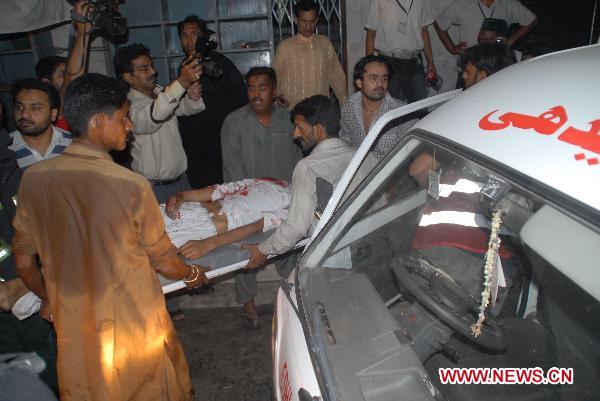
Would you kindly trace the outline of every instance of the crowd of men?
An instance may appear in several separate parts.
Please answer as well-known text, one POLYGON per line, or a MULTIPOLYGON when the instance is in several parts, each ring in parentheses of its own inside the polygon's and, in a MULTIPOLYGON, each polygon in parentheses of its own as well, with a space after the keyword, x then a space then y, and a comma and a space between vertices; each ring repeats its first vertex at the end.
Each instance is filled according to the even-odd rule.
MULTIPOLYGON (((159 84, 149 49, 141 43, 120 47, 113 58, 116 79, 87 72, 89 24, 74 21, 76 35, 69 58, 52 57, 40 60, 36 69, 37 78, 18 81, 13 87, 15 132, 1 132, 0 173, 2 177, 0 233, 5 244, 12 242, 12 254, 2 262, 0 293, 0 353, 37 351, 49 366, 40 376, 62 400, 103 399, 154 399, 191 400, 193 396, 187 364, 162 295, 156 272, 172 279, 182 279, 190 289, 206 284, 205 267, 184 263, 165 231, 158 205, 193 188, 252 178, 269 177, 292 184, 288 218, 262 243, 245 246, 250 256, 246 271, 236 275, 236 293, 244 318, 255 326, 256 268, 264 266, 269 255, 285 255, 309 232, 319 203, 316 181, 321 178, 334 187, 373 124, 389 110, 426 97, 426 77, 436 73, 427 26, 433 24, 450 53, 463 55, 459 81, 467 88, 517 60, 510 46, 525 36, 536 23, 535 16, 515 0, 457 0, 434 19, 423 0, 372 0, 367 21, 366 54, 354 67, 353 78, 356 92, 348 97, 344 72, 329 38, 314 33, 320 11, 313 0, 299 0, 295 12, 297 34, 278 45, 272 66, 253 67, 244 77, 229 59, 211 48, 209 56, 223 68, 221 78, 207 77, 195 48, 196 41, 213 33, 201 19, 191 14, 178 24, 178 34, 186 57, 175 79, 162 88, 159 84), (129 168, 113 163, 109 152, 126 150, 131 139, 129 168), (446 31, 452 24, 460 27, 460 43, 454 43, 446 31), (519 27, 510 35, 507 30, 513 22, 519 27), (38 313, 26 313, 37 304, 38 313)), ((371 167, 390 153, 415 122, 411 117, 386 128, 371 149, 371 167)), ((295 259, 283 258, 275 264, 282 275, 287 274, 295 259)), ((90 4, 85 0, 75 2, 75 13, 85 15, 90 4)), ((185 250, 194 257, 203 253, 191 243, 185 250)))

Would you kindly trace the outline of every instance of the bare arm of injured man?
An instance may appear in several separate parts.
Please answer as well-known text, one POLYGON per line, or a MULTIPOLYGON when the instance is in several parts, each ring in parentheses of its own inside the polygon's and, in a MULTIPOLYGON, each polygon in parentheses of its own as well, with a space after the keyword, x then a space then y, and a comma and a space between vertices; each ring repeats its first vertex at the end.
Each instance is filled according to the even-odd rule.
POLYGON ((189 241, 181 247, 179 249, 180 254, 189 259, 196 259, 219 247, 245 239, 256 233, 263 231, 264 219, 261 219, 252 223, 218 234, 215 236, 200 240, 193 240, 189 241))
POLYGON ((177 193, 176 195, 169 198, 166 203, 165 211, 168 217, 172 219, 176 219, 177 212, 180 208, 183 202, 210 202, 215 188, 211 186, 208 186, 200 189, 184 191, 177 193))

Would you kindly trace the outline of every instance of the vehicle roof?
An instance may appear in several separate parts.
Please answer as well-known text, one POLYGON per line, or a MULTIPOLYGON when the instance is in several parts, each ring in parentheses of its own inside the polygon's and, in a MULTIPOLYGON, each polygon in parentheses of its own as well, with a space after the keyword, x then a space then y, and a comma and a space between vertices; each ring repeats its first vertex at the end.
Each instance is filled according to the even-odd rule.
POLYGON ((522 62, 503 70, 480 82, 438 108, 429 116, 421 120, 415 127, 440 135, 499 162, 555 189, 595 209, 600 211, 600 44, 559 52, 522 62))

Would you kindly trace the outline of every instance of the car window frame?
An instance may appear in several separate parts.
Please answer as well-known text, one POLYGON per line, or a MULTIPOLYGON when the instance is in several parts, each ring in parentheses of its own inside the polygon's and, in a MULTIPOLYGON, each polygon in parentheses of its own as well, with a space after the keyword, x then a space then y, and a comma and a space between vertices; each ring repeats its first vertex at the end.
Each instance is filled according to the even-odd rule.
MULTIPOLYGON (((370 198, 369 186, 382 184, 415 149, 425 143, 442 148, 447 151, 482 166, 490 172, 505 178, 510 177, 509 183, 544 200, 544 202, 596 232, 600 232, 600 212, 544 184, 490 158, 474 150, 422 129, 416 128, 408 133, 384 159, 374 168, 357 188, 340 204, 331 217, 306 248, 295 270, 295 287, 298 315, 305 329, 304 333, 314 365, 319 367, 315 372, 325 400, 335 400, 334 395, 329 393, 331 379, 322 373, 327 371, 322 355, 316 347, 317 342, 314 333, 314 327, 304 306, 304 297, 301 291, 302 283, 302 273, 304 269, 318 268, 327 258, 337 242, 341 240, 355 222, 354 215, 348 216, 349 211, 358 198, 366 198, 363 203, 370 198), (418 143, 413 146, 409 144, 416 139, 418 143), (342 218, 347 221, 340 227, 342 218), (389 164, 399 157, 395 164, 389 164), (406 151, 407 145, 413 147, 406 151), (387 173, 382 179, 382 172, 387 173)), ((354 207, 355 211, 362 210, 362 206, 354 207)))

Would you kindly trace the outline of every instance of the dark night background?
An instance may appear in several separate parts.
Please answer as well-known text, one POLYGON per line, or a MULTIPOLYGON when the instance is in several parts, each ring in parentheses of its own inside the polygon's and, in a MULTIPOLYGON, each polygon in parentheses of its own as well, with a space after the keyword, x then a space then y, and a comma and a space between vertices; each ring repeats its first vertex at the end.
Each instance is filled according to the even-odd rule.
MULTIPOLYGON (((529 36, 516 46, 519 50, 528 47, 537 47, 545 53, 589 44, 591 30, 595 4, 598 0, 521 0, 522 4, 536 14, 538 23, 529 36)), ((593 35, 593 43, 597 42, 600 31, 599 18, 600 10, 596 10, 593 35)))

